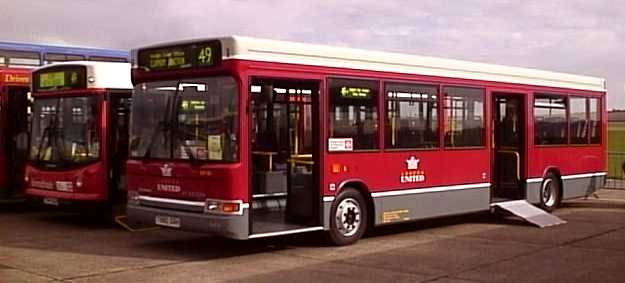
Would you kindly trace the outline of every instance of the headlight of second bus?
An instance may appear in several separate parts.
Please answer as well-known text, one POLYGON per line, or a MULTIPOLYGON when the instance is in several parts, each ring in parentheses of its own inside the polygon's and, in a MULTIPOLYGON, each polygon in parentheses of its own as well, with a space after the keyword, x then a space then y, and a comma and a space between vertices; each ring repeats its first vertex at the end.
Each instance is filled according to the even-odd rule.
POLYGON ((130 190, 127 193, 127 202, 128 204, 139 205, 140 203, 139 199, 139 195, 138 191, 134 191, 130 190))
POLYGON ((207 199, 206 202, 204 211, 211 214, 232 215, 242 215, 243 213, 242 209, 243 209, 242 201, 216 200, 218 199, 207 199))

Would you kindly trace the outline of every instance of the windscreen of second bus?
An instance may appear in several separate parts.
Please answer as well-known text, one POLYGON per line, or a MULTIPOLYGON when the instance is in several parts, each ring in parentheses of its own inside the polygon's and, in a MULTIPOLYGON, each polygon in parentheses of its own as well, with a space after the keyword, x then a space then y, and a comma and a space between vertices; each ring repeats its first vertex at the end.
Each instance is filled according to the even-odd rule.
POLYGON ((187 159, 207 161, 224 161, 229 162, 238 160, 237 138, 238 134, 238 94, 236 82, 232 77, 214 77, 210 78, 185 79, 178 81, 162 81, 143 83, 136 86, 133 98, 130 153, 133 158, 177 159, 187 159))
POLYGON ((36 98, 33 103, 33 115, 30 148, 30 158, 35 164, 44 163, 48 166, 65 167, 97 160, 100 156, 100 129, 98 121, 101 97, 91 96, 89 97, 36 98))

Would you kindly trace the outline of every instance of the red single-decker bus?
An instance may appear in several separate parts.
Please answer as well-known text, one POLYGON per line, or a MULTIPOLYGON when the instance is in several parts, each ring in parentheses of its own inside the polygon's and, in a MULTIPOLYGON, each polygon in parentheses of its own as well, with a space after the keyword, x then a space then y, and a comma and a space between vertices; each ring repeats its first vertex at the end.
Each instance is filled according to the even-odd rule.
POLYGON ((32 88, 33 92, 32 119, 29 158, 25 174, 27 196, 41 201, 48 205, 83 204, 89 208, 110 208, 114 202, 125 199, 124 180, 128 141, 128 124, 132 89, 130 79, 130 64, 126 63, 77 61, 79 62, 56 63, 34 70, 32 88))
POLYGON ((130 219, 183 230, 200 231, 236 239, 246 239, 323 230, 335 244, 349 244, 360 238, 368 227, 488 210, 494 205, 511 202, 532 203, 550 212, 563 200, 585 196, 601 188, 605 177, 605 98, 605 79, 520 68, 399 54, 239 37, 225 37, 150 46, 133 51, 133 82, 135 87, 131 125, 130 157, 127 163, 128 193, 127 213, 130 219))

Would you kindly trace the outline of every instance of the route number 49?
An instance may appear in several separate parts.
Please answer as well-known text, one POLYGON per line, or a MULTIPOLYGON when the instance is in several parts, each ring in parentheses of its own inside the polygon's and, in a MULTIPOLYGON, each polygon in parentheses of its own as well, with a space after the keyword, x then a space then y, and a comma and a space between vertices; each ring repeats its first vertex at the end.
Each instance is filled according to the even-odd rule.
POLYGON ((212 48, 210 47, 203 47, 198 54, 197 59, 200 65, 208 65, 212 64, 212 48))

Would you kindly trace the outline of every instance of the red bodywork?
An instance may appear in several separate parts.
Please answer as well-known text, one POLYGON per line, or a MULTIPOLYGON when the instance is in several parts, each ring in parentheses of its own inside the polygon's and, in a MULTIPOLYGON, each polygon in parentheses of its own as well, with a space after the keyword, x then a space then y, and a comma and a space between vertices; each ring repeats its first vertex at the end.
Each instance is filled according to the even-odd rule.
MULTIPOLYGON (((107 125, 109 109, 108 103, 103 99, 99 106, 99 114, 97 118, 99 122, 100 130, 100 157, 98 161, 82 166, 59 170, 47 170, 35 167, 30 161, 26 168, 26 175, 29 179, 25 193, 30 196, 52 198, 56 198, 61 200, 80 201, 106 201, 109 196, 108 187, 109 185, 107 176, 109 171, 108 157, 108 123, 107 125), (57 187, 57 182, 72 182, 72 192, 60 191, 57 187), (80 179, 82 186, 78 187, 75 182, 80 179)), ((80 95, 103 96, 108 92, 103 89, 89 89, 87 90, 77 90, 57 92, 39 93, 33 93, 33 97, 59 97, 63 96, 67 97, 80 95)))
MULTIPOLYGON (((8 159, 6 150, 8 139, 11 133, 7 133, 7 122, 14 113, 9 113, 8 102, 8 94, 5 89, 8 87, 26 87, 30 88, 30 70, 23 68, 12 68, 0 67, 0 150, 0 188, 6 188, 10 183, 10 176, 17 172, 8 172, 8 159)), ((23 188, 15 188, 18 192, 23 188)))
MULTIPOLYGON (((605 93, 558 88, 428 76, 275 63, 237 60, 227 60, 218 68, 207 70, 185 70, 156 72, 151 74, 134 69, 132 74, 134 84, 156 80, 166 80, 227 74, 232 76, 239 82, 240 96, 240 124, 239 143, 240 163, 226 165, 216 165, 206 164, 194 167, 189 163, 166 160, 128 160, 127 165, 129 190, 138 191, 143 195, 192 200, 204 200, 208 198, 249 201, 250 164, 249 125, 249 81, 251 77, 315 80, 320 82, 319 104, 322 108, 318 123, 321 129, 321 138, 317 141, 320 151, 316 160, 320 164, 321 196, 334 196, 343 182, 360 181, 372 192, 402 189, 426 188, 462 184, 491 182, 492 174, 492 118, 492 92, 502 92, 522 95, 525 103, 526 144, 525 148, 526 164, 521 170, 521 179, 543 177, 547 169, 554 168, 564 175, 605 171, 606 130, 605 93), (330 77, 353 77, 379 80, 382 91, 384 82, 408 82, 448 86, 470 86, 483 88, 485 92, 485 146, 480 148, 462 149, 446 149, 442 147, 430 150, 376 150, 364 152, 331 153, 327 152, 328 124, 328 101, 326 80, 330 77), (533 119, 532 106, 534 93, 546 93, 589 96, 602 98, 602 142, 598 145, 546 147, 534 145, 533 119), (425 182, 401 184, 400 176, 406 169, 406 160, 412 156, 420 159, 419 168, 425 174, 425 182), (157 190, 158 184, 168 184, 173 182, 180 187, 177 191, 157 190), (171 169, 173 178, 164 177, 160 170, 166 163, 171 169), (333 165, 341 168, 339 173, 332 173, 333 165)), ((379 107, 379 128, 384 129, 384 107, 379 107)), ((383 132, 379 132, 379 143, 383 149, 384 139, 383 132)), ((379 105, 383 105, 384 95, 379 95, 379 105)), ((443 107, 439 107, 439 117, 443 117, 443 107)), ((439 144, 445 144, 441 133, 439 144)), ((441 121, 439 125, 442 134, 444 125, 441 121)), ((439 105, 443 105, 441 95, 439 95, 439 105)))

